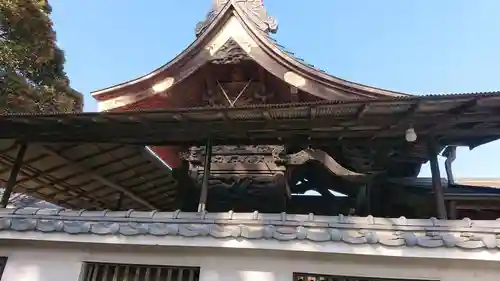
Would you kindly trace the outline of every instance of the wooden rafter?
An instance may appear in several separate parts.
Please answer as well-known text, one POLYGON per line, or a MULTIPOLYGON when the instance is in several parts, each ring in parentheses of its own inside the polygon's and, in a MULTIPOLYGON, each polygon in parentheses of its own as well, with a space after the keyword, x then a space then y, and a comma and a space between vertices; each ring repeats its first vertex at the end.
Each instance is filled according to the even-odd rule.
POLYGON ((482 99, 479 97, 475 97, 457 106, 452 108, 447 112, 451 117, 436 123, 425 131, 428 132, 437 132, 444 128, 452 126, 455 122, 453 117, 459 116, 461 114, 477 106, 479 102, 482 99))
POLYGON ((388 132, 392 130, 398 129, 401 126, 405 124, 407 125, 411 125, 411 122, 415 115, 415 114, 419 109, 421 104, 420 102, 416 102, 410 106, 408 110, 401 114, 400 114, 399 118, 396 119, 394 123, 387 126, 382 130, 376 133, 372 138, 373 139, 388 132))
POLYGON ((102 184, 110 187, 117 190, 117 191, 122 193, 126 196, 146 207, 150 209, 159 209, 150 203, 146 200, 138 196, 132 192, 125 188, 119 185, 100 175, 94 171, 90 171, 81 165, 77 163, 75 163, 70 159, 60 154, 45 146, 41 148, 50 155, 63 160, 83 171, 91 177, 102 184))
MULTIPOLYGON (((112 178, 113 182, 128 189, 142 198, 150 198, 150 203, 156 206, 161 206, 161 210, 171 210, 175 206, 179 188, 168 169, 155 158, 149 155, 143 147, 111 144, 76 144, 46 143, 42 145, 48 146, 56 153, 65 155, 73 161, 92 171, 98 170, 100 175, 108 179, 112 178), (113 154, 105 154, 108 152, 112 150, 113 154)), ((40 149, 29 149, 24 158, 14 192, 21 193, 67 208, 100 209, 115 209, 117 196, 120 192, 87 176, 85 172, 72 165, 68 165, 66 161, 57 158, 40 149)), ((18 143, 11 140, 1 140, 0 145, 0 168, 3 172, 1 176, 3 180, 7 181, 8 174, 15 162, 15 148, 18 143)), ((122 208, 129 209, 151 209, 126 196, 122 199, 122 208)), ((36 148, 39 144, 32 144, 36 148)))
MULTIPOLYGON (((25 187, 23 188, 23 192, 29 195, 33 195, 36 197, 42 197, 49 201, 50 201, 61 206, 67 206, 64 201, 54 200, 54 196, 58 195, 61 190, 77 198, 85 198, 89 201, 96 207, 101 207, 105 205, 99 203, 99 200, 92 198, 88 197, 85 191, 81 191, 75 186, 71 186, 67 187, 66 184, 50 184, 46 183, 52 181, 47 174, 41 173, 38 171, 34 171, 26 165, 24 165, 19 172, 27 177, 31 177, 35 173, 39 174, 39 176, 31 180, 40 185, 34 189, 30 189, 25 187), (50 195, 40 193, 39 190, 47 187, 52 187, 59 191, 52 194, 48 194, 50 195)), ((14 164, 14 159, 1 154, 0 158, 0 162, 1 162, 10 166, 14 164)), ((18 186, 23 186, 22 182, 15 185, 18 186)))
POLYGON ((362 104, 357 110, 356 112, 355 119, 358 120, 362 118, 366 114, 369 109, 369 104, 362 104))

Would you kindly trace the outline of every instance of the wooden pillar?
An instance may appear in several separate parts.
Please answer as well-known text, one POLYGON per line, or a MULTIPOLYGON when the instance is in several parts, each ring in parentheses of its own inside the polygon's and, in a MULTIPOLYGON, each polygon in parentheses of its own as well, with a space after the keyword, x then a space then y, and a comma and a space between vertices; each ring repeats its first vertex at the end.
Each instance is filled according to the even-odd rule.
POLYGON ((211 163, 212 151, 212 147, 211 138, 210 136, 207 140, 205 147, 204 173, 203 177, 202 186, 198 208, 198 212, 204 212, 206 208, 206 204, 208 192, 208 182, 210 174, 211 163))
POLYGON ((9 177, 3 194, 0 203, 0 207, 4 208, 8 205, 11 194, 16 183, 18 174, 22 166, 23 159, 27 149, 27 144, 23 143, 21 144, 20 144, 16 159, 13 166, 9 177))
POLYGON ((456 220, 457 218, 457 206, 456 201, 449 201, 448 207, 449 207, 448 211, 449 215, 449 219, 456 220))
POLYGON ((372 185, 373 187, 372 180, 374 179, 370 179, 370 180, 366 185, 366 190, 365 188, 366 196, 366 211, 367 215, 373 215, 372 212, 372 185))
POLYGON ((433 139, 427 139, 427 149, 429 158, 432 177, 432 185, 435 197, 437 214, 439 219, 447 219, 447 213, 446 206, 444 198, 443 186, 442 185, 440 173, 436 147, 435 143, 433 139))
POLYGON ((121 210, 122 206, 123 198, 123 193, 119 193, 117 200, 116 211, 117 211, 121 210))
POLYGON ((448 184, 445 188, 455 183, 453 174, 452 165, 453 162, 456 158, 456 146, 449 146, 443 151, 442 156, 446 157, 445 166, 445 168, 447 176, 448 184))

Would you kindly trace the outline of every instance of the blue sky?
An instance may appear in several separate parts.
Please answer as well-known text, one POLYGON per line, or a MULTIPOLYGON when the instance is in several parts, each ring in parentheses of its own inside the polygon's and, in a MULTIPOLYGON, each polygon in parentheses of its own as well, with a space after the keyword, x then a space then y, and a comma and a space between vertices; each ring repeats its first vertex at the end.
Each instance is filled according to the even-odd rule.
MULTIPOLYGON (((500 1, 494 0, 293 0, 265 0, 267 11, 279 21, 279 30, 275 37, 284 45, 309 62, 338 77, 378 87, 417 94, 475 92, 500 90, 500 16, 500 1)), ((203 19, 211 4, 211 0, 155 0, 143 1, 91 0, 50 0, 53 10, 53 19, 59 43, 66 53, 66 69, 74 88, 85 94, 85 110, 97 111, 96 104, 89 95, 91 91, 110 86, 147 73, 167 62, 194 40, 194 27, 199 20, 203 19)), ((455 174, 459 177, 500 177, 498 166, 500 162, 500 141, 471 150, 461 148, 454 166, 455 174)), ((430 175, 426 165, 422 170, 422 175, 430 175)))

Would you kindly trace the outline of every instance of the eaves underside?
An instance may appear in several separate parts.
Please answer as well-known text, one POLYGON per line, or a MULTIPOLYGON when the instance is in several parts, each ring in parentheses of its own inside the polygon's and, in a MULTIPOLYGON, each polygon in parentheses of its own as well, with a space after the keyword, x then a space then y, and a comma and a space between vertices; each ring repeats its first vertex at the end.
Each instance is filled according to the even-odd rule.
MULTIPOLYGON (((38 198, 65 208, 106 209, 113 209, 117 207, 117 202, 121 200, 121 208, 148 209, 154 208, 161 209, 173 209, 177 192, 177 186, 170 171, 157 159, 151 156, 144 146, 131 146, 116 144, 92 143, 75 143, 71 144, 55 143, 51 144, 29 143, 19 173, 14 191, 38 198)), ((1 139, 0 144, 0 179, 6 183, 15 162, 18 146, 16 141, 1 139)))
POLYGON ((365 101, 327 101, 310 103, 253 105, 232 108, 212 107, 175 109, 167 110, 139 110, 109 113, 53 114, 32 115, 14 114, 4 114, 1 124, 7 129, 3 137, 15 139, 29 139, 33 141, 114 142, 132 144, 166 145, 199 144, 210 134, 213 138, 213 142, 221 145, 257 143, 258 142, 270 144, 279 143, 279 139, 301 131, 317 141, 326 141, 338 137, 354 140, 362 140, 375 137, 384 142, 390 142, 401 137, 409 123, 415 127, 421 139, 429 135, 440 136, 443 144, 476 146, 499 138, 498 119, 494 117, 499 107, 499 95, 494 93, 451 96, 406 97, 365 101), (328 130, 311 131, 311 126, 328 130), (481 122, 482 127, 470 127, 481 122), (136 122, 129 122, 131 115, 136 122), (156 121, 161 126, 153 126, 156 121), (66 121, 58 122, 61 118, 66 121))

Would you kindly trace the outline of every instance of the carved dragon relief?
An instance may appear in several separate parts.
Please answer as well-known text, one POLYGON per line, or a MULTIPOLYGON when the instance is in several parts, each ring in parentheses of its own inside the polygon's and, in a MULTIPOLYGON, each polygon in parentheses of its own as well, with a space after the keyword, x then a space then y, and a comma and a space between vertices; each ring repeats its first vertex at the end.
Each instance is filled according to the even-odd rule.
POLYGON ((277 21, 272 17, 267 15, 267 12, 264 6, 264 0, 212 0, 212 8, 204 20, 198 23, 195 30, 197 36, 204 32, 209 25, 228 3, 231 2, 239 8, 244 11, 249 20, 253 22, 258 28, 265 32, 277 33, 278 26, 277 21))

